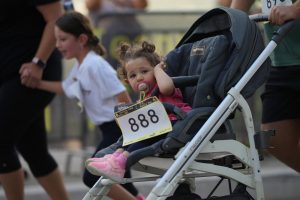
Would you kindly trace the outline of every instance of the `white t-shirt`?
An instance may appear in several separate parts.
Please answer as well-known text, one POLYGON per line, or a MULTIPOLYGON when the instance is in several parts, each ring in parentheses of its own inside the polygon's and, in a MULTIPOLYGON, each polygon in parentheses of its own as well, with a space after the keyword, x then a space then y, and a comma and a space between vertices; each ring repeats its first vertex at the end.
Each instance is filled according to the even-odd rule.
POLYGON ((117 100, 116 95, 124 91, 125 91, 125 87, 118 78, 116 72, 107 61, 93 51, 90 51, 86 56, 80 66, 76 62, 67 77, 62 83, 63 89, 66 95, 70 98, 76 98, 80 101, 84 108, 88 116, 92 121, 96 125, 101 125, 102 123, 112 121, 114 118, 114 107, 118 104, 117 100), (75 88, 74 85, 78 85, 75 88))

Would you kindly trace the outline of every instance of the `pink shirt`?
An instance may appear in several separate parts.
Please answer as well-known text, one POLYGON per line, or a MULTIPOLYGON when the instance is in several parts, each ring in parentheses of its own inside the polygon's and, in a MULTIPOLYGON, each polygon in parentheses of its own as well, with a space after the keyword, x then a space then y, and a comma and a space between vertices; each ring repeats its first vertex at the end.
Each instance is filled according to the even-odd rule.
MULTIPOLYGON (((166 96, 159 93, 158 95, 158 99, 162 102, 164 102, 172 104, 180 108, 185 112, 189 112, 192 108, 186 103, 183 102, 183 97, 181 92, 179 88, 175 88, 175 89, 172 95, 170 96, 166 96)), ((168 113, 169 117, 171 121, 177 120, 177 118, 175 114, 173 113, 168 113)), ((146 97, 149 97, 153 92, 157 87, 158 89, 157 83, 146 95, 146 97)))

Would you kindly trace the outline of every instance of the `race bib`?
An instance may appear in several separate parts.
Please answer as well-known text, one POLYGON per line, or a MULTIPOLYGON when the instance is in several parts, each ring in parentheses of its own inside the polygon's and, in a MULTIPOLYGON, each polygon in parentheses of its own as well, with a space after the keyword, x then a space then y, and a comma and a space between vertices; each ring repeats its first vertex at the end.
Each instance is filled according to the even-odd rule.
POLYGON ((264 0, 260 1, 262 2, 262 10, 263 14, 265 14, 269 15, 272 7, 277 6, 288 6, 292 5, 292 1, 290 0, 264 0))
POLYGON ((167 133, 172 131, 172 125, 169 118, 167 113, 162 103, 155 97, 151 97, 132 105, 120 111, 115 112, 115 118, 122 132, 123 138, 123 146, 130 144, 150 138, 167 133))

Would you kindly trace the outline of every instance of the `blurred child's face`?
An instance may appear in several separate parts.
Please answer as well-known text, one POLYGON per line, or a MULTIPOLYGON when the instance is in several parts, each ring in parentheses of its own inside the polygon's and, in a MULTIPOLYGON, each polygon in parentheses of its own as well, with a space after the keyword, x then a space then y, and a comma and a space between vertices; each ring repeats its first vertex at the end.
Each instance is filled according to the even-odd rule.
POLYGON ((82 46, 77 38, 73 35, 69 33, 67 33, 61 30, 59 27, 55 26, 55 30, 56 46, 61 53, 62 53, 63 57, 67 59, 76 58, 82 48, 82 46))
POLYGON ((134 91, 138 92, 141 88, 141 86, 146 84, 147 88, 143 89, 146 93, 147 92, 156 84, 156 81, 154 75, 154 67, 150 64, 146 58, 142 57, 140 58, 132 59, 127 62, 125 66, 125 69, 127 73, 127 79, 130 85, 134 91))

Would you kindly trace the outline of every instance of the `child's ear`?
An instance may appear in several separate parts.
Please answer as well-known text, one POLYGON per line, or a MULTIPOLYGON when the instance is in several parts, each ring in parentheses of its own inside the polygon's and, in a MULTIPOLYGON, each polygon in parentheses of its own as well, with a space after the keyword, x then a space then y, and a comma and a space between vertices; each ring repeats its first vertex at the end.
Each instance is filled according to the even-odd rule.
POLYGON ((79 42, 84 45, 87 44, 88 40, 88 36, 85 34, 80 34, 79 37, 79 42))

